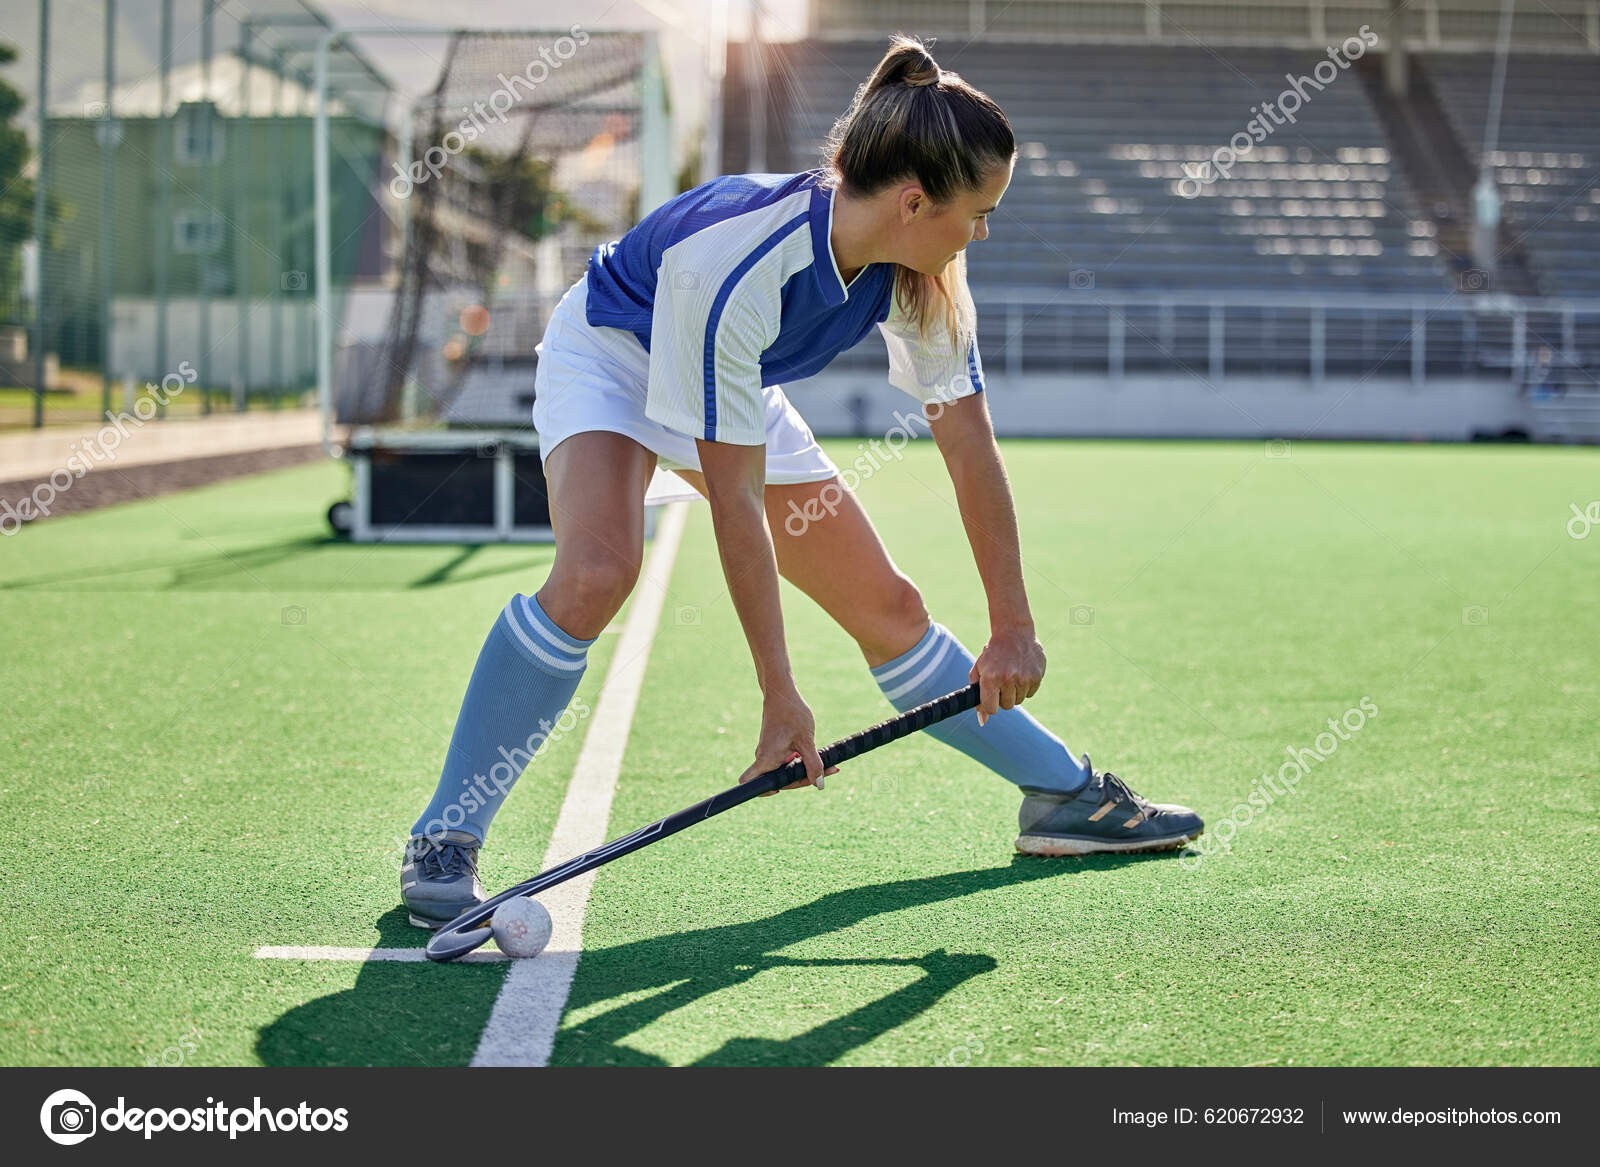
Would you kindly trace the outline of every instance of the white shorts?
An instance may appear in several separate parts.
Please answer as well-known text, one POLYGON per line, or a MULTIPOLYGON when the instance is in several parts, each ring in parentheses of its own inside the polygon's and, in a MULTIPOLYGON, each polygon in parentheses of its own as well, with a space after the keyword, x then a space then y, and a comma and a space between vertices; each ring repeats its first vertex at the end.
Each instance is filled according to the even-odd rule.
MULTIPOLYGON (((568 437, 582 432, 607 431, 626 435, 657 454, 660 468, 700 470, 695 439, 652 421, 645 416, 649 353, 630 331, 589 325, 585 317, 586 277, 579 280, 560 301, 539 344, 532 420, 539 435, 542 461, 568 437)), ((839 474, 836 466, 818 445, 813 433, 778 386, 765 387, 767 483, 786 484, 827 480, 839 474)))

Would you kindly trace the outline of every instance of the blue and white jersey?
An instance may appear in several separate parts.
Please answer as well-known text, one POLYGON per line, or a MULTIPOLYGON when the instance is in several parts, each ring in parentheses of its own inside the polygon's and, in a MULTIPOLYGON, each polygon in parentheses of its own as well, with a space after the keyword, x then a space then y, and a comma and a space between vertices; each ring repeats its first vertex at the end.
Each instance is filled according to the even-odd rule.
POLYGON ((982 370, 975 343, 958 354, 940 327, 922 338, 893 295, 895 264, 877 263, 867 266, 846 286, 831 252, 832 192, 821 184, 821 170, 792 175, 762 174, 720 177, 663 203, 617 241, 597 247, 587 266, 587 323, 631 331, 650 353, 646 417, 676 432, 733 444, 761 445, 765 439, 763 388, 817 374, 838 354, 860 342, 875 323, 884 334, 890 358, 889 382, 924 403, 947 402, 984 390, 982 370))

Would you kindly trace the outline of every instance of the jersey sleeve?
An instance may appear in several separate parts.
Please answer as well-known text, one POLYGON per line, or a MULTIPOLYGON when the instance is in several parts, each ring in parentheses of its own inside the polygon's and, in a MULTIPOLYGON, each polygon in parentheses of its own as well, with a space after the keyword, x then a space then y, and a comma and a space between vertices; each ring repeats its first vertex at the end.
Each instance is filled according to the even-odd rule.
POLYGON ((985 391, 981 362, 975 338, 961 353, 948 340, 948 331, 938 324, 930 328, 926 337, 921 335, 917 326, 905 313, 898 294, 891 294, 890 315, 878 324, 889 354, 889 383, 926 405, 947 403, 985 391))
POLYGON ((646 417, 670 429, 696 438, 742 445, 763 445, 766 435, 760 356, 778 336, 781 307, 781 265, 748 256, 732 266, 704 252, 675 248, 664 252, 653 309, 646 417))

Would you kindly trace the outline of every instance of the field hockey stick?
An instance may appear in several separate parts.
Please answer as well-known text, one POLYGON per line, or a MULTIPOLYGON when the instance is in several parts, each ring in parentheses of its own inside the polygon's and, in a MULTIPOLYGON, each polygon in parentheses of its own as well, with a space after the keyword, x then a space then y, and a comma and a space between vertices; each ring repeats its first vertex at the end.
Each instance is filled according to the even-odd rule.
MULTIPOLYGON (((451 961, 481 946, 490 936, 489 922, 498 906, 518 896, 531 896, 760 796, 805 779, 804 761, 796 759, 588 852, 582 854, 504 891, 467 912, 436 932, 426 946, 426 956, 433 961, 451 961)), ((975 684, 906 711, 893 718, 830 745, 819 752, 825 770, 979 705, 980 686, 975 684)))

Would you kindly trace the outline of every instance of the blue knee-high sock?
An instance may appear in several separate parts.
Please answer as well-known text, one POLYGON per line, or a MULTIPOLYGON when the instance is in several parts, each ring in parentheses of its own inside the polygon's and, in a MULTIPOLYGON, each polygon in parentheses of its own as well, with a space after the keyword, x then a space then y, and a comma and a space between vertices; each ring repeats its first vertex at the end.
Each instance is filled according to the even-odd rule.
POLYGON ((482 841, 494 816, 515 781, 560 720, 585 671, 587 650, 594 641, 571 637, 551 620, 535 598, 518 594, 503 610, 479 654, 464 697, 436 792, 412 830, 413 836, 461 830, 482 841))
MULTIPOLYGON (((1077 791, 1089 777, 1067 746, 1021 707, 1000 711, 980 728, 976 711, 972 709, 930 727, 926 732, 984 765, 1016 785, 1065 792, 1077 791)), ((935 621, 917 645, 906 653, 870 671, 889 701, 901 712, 967 686, 974 658, 948 630, 935 621)))

